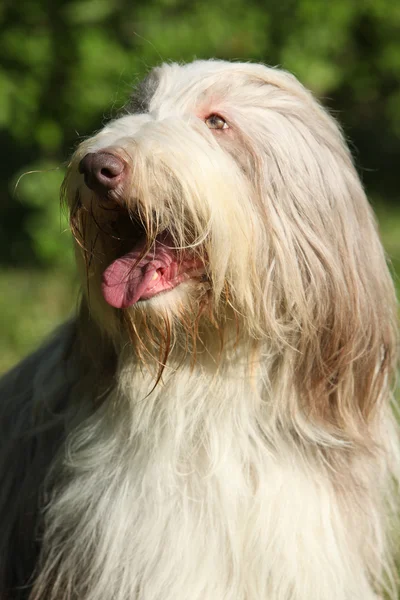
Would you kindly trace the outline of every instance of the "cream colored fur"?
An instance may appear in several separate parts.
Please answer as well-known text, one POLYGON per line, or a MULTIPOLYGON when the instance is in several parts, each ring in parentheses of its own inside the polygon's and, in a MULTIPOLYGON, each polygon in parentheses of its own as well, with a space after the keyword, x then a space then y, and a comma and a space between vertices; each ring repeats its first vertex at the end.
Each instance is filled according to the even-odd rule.
POLYGON ((95 326, 119 357, 114 377, 98 398, 89 384, 82 385, 78 402, 95 409, 73 426, 49 473, 42 554, 30 600, 371 600, 384 593, 396 598, 391 537, 397 494, 395 482, 400 470, 397 430, 390 403, 396 350, 395 298, 374 220, 338 125, 291 74, 259 65, 202 60, 189 65, 164 65, 153 72, 136 94, 137 113, 123 115, 80 146, 72 159, 65 185, 90 321, 86 345, 95 326), (191 247, 206 263, 207 281, 185 283, 173 291, 119 312, 107 305, 99 292, 101 274, 114 257, 114 246, 101 227, 109 218, 78 172, 78 163, 86 153, 106 149, 124 158, 130 169, 130 181, 122 196, 131 213, 139 216, 150 239, 168 228, 178 247, 191 247), (213 133, 203 122, 213 112, 223 116, 230 128, 213 133))

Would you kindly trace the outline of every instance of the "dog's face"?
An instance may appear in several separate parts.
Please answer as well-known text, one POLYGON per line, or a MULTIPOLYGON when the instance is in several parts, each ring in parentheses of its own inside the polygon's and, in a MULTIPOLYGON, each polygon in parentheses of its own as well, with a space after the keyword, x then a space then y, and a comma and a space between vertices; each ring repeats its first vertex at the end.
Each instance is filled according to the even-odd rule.
POLYGON ((139 314, 158 316, 198 332, 198 321, 207 318, 226 327, 233 323, 249 336, 267 343, 269 355, 285 357, 297 378, 324 397, 327 386, 335 391, 345 369, 356 370, 358 356, 370 387, 378 373, 384 372, 393 342, 393 293, 382 250, 368 204, 337 124, 292 75, 265 66, 217 61, 200 61, 184 66, 173 64, 154 69, 136 90, 125 114, 79 146, 70 165, 65 184, 88 300, 94 317, 114 335, 121 323, 135 322, 139 314))
POLYGON ((93 297, 100 293, 107 304, 117 309, 139 309, 178 312, 189 305, 199 311, 219 309, 221 304, 231 303, 239 313, 254 314, 254 297, 259 296, 261 268, 265 269, 265 257, 258 256, 260 249, 267 249, 264 221, 265 211, 259 191, 262 182, 255 175, 261 172, 263 145, 256 142, 262 134, 261 112, 264 93, 260 88, 263 84, 246 65, 242 67, 223 63, 200 62, 183 67, 173 65, 154 70, 136 91, 126 115, 108 125, 98 134, 81 145, 73 159, 67 180, 68 194, 71 203, 72 223, 78 241, 84 249, 86 268, 93 297), (238 82, 231 80, 234 73, 238 82))
MULTIPOLYGON (((100 290, 106 303, 118 309, 142 306, 173 309, 194 297, 202 304, 212 304, 214 310, 228 301, 237 313, 246 315, 247 326, 256 331, 264 330, 262 300, 266 287, 274 279, 275 294, 281 295, 284 280, 273 273, 277 267, 276 243, 281 246, 289 240, 279 221, 279 212, 300 213, 299 195, 308 195, 307 204, 314 202, 312 218, 317 222, 329 208, 329 194, 321 193, 322 165, 325 161, 326 145, 336 146, 339 161, 348 161, 335 127, 306 91, 290 75, 260 66, 207 61, 184 66, 171 65, 155 69, 136 90, 126 115, 109 124, 99 133, 81 145, 73 160, 67 182, 72 214, 72 222, 78 241, 84 248, 89 281, 94 280, 92 295, 97 296, 100 290), (318 131, 323 139, 315 139, 318 131)), ((287 273, 291 288, 298 278, 298 273, 287 273)))

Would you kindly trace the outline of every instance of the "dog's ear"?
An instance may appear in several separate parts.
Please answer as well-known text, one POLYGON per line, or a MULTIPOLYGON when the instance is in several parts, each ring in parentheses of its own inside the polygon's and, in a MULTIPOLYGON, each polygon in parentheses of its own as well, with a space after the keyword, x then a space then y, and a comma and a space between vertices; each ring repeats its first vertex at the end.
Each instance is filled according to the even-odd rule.
POLYGON ((265 222, 267 257, 264 279, 263 312, 271 340, 277 340, 281 360, 275 371, 278 385, 287 399, 281 406, 282 418, 288 415, 306 414, 308 421, 322 423, 337 434, 363 440, 379 405, 388 398, 395 363, 396 345, 396 303, 394 289, 372 211, 366 198, 346 143, 336 122, 292 76, 266 68, 262 72, 265 85, 264 118, 259 130, 263 146, 259 153, 258 177, 265 222), (294 381, 294 390, 283 390, 283 379, 294 381))

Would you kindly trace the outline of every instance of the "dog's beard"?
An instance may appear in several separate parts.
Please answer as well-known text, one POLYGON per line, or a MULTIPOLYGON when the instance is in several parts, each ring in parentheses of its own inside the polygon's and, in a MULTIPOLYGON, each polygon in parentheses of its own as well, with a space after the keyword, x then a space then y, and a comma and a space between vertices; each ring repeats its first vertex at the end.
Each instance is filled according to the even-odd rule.
POLYGON ((89 210, 76 196, 76 209, 71 212, 71 226, 80 249, 79 256, 84 258, 84 273, 88 306, 92 303, 91 288, 92 279, 101 282, 101 294, 96 294, 95 303, 101 295, 102 304, 113 309, 112 314, 117 316, 119 327, 119 345, 128 343, 139 361, 153 376, 157 384, 172 353, 180 362, 187 356, 193 366, 207 347, 207 356, 212 355, 214 361, 218 361, 226 341, 226 327, 227 317, 231 322, 235 339, 238 332, 238 318, 230 303, 228 285, 223 288, 216 306, 208 273, 207 255, 204 244, 198 242, 192 223, 185 223, 184 235, 171 223, 165 222, 161 215, 145 214, 139 210, 129 211, 107 201, 91 196, 89 210))
MULTIPOLYGON (((254 238, 256 216, 249 203, 243 201, 250 196, 248 182, 232 159, 222 153, 212 140, 207 139, 190 130, 184 132, 185 138, 194 137, 193 144, 197 149, 192 162, 203 167, 199 174, 195 166, 189 169, 175 152, 170 152, 154 157, 147 146, 137 143, 117 150, 133 166, 129 183, 118 197, 102 198, 76 181, 76 165, 85 150, 80 149, 63 186, 71 208, 71 225, 78 247, 78 259, 85 282, 87 302, 101 326, 124 343, 128 334, 142 360, 163 364, 173 348, 193 361, 199 347, 212 347, 217 361, 221 346, 226 342, 227 320, 230 340, 236 339, 241 315, 246 314, 246 329, 251 319, 251 310, 244 308, 243 301, 247 302, 255 296, 250 288, 256 271, 251 257, 253 246, 247 241, 254 238), (225 214, 214 199, 218 193, 230 205, 225 214)), ((168 141, 181 149, 185 147, 180 135, 175 131, 169 132, 168 141)))

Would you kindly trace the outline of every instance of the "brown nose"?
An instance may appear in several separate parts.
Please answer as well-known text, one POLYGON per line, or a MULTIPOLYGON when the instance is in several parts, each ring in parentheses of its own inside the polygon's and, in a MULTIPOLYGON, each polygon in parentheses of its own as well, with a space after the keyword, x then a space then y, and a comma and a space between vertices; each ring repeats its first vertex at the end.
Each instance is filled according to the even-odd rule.
POLYGON ((124 180, 126 172, 125 163, 113 154, 105 152, 87 153, 79 164, 79 172, 84 174, 85 183, 91 189, 101 195, 105 195, 109 192, 116 189, 124 180))

